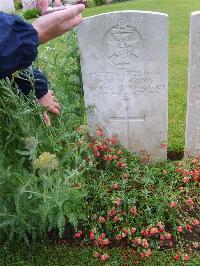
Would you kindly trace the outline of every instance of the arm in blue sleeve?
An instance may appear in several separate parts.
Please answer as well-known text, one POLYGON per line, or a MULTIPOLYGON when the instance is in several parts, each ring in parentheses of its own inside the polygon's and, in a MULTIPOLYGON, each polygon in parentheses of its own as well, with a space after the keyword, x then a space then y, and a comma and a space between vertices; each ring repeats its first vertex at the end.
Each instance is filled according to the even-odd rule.
POLYGON ((18 70, 24 69, 30 66, 35 59, 37 55, 37 48, 39 44, 38 35, 37 31, 33 27, 32 25, 25 22, 18 16, 14 15, 10 15, 0 12, 0 80, 10 75, 18 70))
POLYGON ((27 96, 34 88, 35 91, 36 98, 39 99, 48 93, 48 82, 46 78, 43 73, 41 73, 38 69, 34 69, 30 68, 25 71, 21 71, 14 79, 15 82, 22 93, 27 96))

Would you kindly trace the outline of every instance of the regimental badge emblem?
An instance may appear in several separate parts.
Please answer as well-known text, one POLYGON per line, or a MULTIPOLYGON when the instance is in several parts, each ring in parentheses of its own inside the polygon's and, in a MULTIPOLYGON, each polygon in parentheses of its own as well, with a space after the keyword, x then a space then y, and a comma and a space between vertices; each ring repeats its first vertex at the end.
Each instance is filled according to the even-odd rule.
POLYGON ((125 66, 130 66, 136 63, 140 60, 143 53, 143 39, 141 33, 134 27, 129 25, 122 19, 120 19, 118 24, 110 29, 106 32, 103 38, 102 49, 104 55, 111 64, 118 66, 127 67, 125 66))

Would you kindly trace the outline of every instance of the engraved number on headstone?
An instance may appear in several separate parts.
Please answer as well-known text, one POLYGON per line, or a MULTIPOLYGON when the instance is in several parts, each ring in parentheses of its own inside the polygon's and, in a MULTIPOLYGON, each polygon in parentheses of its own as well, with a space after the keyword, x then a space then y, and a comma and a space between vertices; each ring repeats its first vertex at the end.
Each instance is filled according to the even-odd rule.
POLYGON ((127 98, 121 99, 124 101, 125 109, 125 116, 111 117, 110 116, 111 122, 114 121, 121 122, 125 122, 125 132, 126 140, 125 138, 126 143, 125 144, 127 148, 131 148, 130 145, 130 136, 129 123, 132 122, 144 122, 145 120, 145 116, 129 116, 129 98, 125 97, 127 98))

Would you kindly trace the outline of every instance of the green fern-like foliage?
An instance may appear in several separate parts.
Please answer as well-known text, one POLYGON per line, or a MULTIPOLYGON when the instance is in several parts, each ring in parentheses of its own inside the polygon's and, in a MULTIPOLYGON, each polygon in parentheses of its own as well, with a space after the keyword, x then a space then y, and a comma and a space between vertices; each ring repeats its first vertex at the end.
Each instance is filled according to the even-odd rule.
MULTIPOLYGON (((29 241, 40 238, 53 229, 59 231, 60 237, 64 232, 68 224, 75 228, 86 219, 86 215, 83 190, 79 187, 74 186, 74 180, 83 173, 77 169, 82 162, 80 154, 84 148, 76 145, 79 137, 74 129, 83 122, 84 118, 82 83, 80 75, 79 55, 77 51, 77 46, 75 34, 71 33, 68 37, 67 41, 68 45, 67 57, 64 57, 54 49, 53 62, 46 64, 49 68, 43 70, 48 74, 55 73, 49 88, 53 88, 59 100, 63 106, 62 111, 62 115, 60 118, 51 116, 52 123, 52 127, 47 127, 43 120, 43 114, 44 110, 39 105, 34 95, 34 84, 33 91, 28 98, 21 94, 13 80, 0 80, 1 95, 0 102, 0 190, 0 238, 9 240, 13 239, 18 240, 23 240, 28 243, 29 241), (56 167, 49 167, 34 168, 32 163, 44 153, 49 154, 55 157, 57 161, 56 167), (51 69, 52 64, 55 67, 51 69), (55 90, 59 87, 59 91, 55 90)), ((31 70, 27 70, 26 76, 33 85, 31 70)), ((61 39, 59 44, 63 47, 67 43, 61 39)), ((39 58, 41 65, 46 59, 39 58)))

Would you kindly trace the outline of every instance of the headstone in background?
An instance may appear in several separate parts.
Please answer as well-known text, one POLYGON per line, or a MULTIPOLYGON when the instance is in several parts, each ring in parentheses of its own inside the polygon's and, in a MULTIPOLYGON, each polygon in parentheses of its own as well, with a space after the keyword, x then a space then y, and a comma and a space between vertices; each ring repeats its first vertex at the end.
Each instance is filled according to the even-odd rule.
POLYGON ((0 11, 2 11, 6 13, 11 13, 15 11, 14 2, 13 0, 0 0, 0 11))
POLYGON ((186 129, 186 133, 185 156, 191 156, 200 155, 200 11, 191 13, 190 24, 190 37, 189 60, 189 68, 188 87, 187 108, 186 129))
POLYGON ((114 135, 118 135, 120 142, 126 147, 137 152, 144 150, 151 155, 153 160, 161 160, 167 158, 167 151, 166 146, 167 140, 168 118, 168 16, 165 14, 149 12, 133 11, 125 11, 121 12, 114 12, 95 16, 84 19, 77 29, 81 60, 81 65, 86 107, 88 107, 88 121, 92 134, 99 127, 103 128, 108 136, 114 135))
POLYGON ((35 9, 33 8, 38 8, 38 0, 22 0, 23 9, 24 11, 26 10, 35 9))

